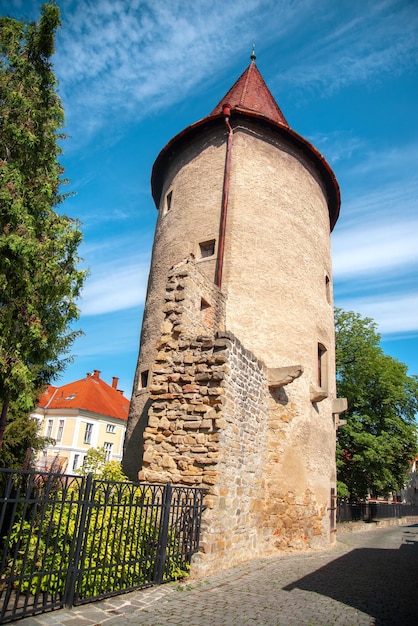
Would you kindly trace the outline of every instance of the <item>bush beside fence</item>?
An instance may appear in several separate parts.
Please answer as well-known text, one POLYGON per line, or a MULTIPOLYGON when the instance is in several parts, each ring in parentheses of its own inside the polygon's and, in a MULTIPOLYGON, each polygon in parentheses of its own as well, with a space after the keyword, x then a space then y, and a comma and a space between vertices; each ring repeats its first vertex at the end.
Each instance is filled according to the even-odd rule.
POLYGON ((182 577, 187 573, 191 557, 198 547, 204 493, 203 489, 99 480, 90 475, 86 477, 27 471, 0 470, 0 542, 2 555, 0 566, 0 624, 57 608, 79 604, 182 577))

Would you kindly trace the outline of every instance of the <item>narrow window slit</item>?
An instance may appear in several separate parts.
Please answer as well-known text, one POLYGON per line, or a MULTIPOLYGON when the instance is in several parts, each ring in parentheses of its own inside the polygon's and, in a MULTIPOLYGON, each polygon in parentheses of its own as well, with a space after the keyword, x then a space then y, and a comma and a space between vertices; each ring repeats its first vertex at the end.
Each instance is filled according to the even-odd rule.
POLYGON ((140 375, 140 384, 142 389, 146 388, 148 385, 149 374, 149 370, 144 370, 140 375))

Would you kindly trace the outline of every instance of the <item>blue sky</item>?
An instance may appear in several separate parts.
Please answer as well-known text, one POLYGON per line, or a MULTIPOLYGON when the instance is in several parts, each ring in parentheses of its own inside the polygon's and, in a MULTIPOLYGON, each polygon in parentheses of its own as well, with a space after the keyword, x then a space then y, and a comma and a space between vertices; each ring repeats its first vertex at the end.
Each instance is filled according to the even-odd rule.
MULTIPOLYGON (((130 397, 135 367, 156 213, 149 184, 152 165, 161 148, 179 131, 208 114, 248 65, 253 41, 256 47, 257 65, 291 127, 312 142, 329 162, 339 181, 342 198, 341 215, 332 237, 335 305, 373 318, 377 322, 384 351, 408 364, 410 374, 418 374, 418 106, 418 2, 414 0, 230 0, 58 0, 63 25, 57 36, 54 65, 66 114, 63 164, 76 196, 65 201, 64 211, 83 222, 84 242, 79 252, 90 272, 80 303, 81 315, 78 325, 86 334, 73 347, 74 360, 58 384, 81 378, 96 368, 110 384, 112 376, 120 377, 119 386, 130 397)), ((32 20, 38 18, 42 0, 0 0, 0 14, 32 20)))

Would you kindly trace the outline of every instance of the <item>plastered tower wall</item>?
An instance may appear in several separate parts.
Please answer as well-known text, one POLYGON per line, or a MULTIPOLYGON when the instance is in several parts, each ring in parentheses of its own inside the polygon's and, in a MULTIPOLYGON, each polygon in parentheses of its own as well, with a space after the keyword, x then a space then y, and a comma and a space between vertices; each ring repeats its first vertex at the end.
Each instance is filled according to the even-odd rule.
MULTIPOLYGON (((309 545, 319 545, 330 538, 330 486, 335 484, 335 420, 333 413, 336 395, 335 378, 335 357, 328 204, 322 184, 312 165, 300 154, 270 132, 268 137, 248 125, 245 129, 235 128, 231 174, 231 190, 228 209, 229 229, 234 235, 227 239, 224 281, 223 285, 228 296, 226 310, 226 328, 231 331, 270 368, 303 365, 303 375, 289 385, 269 395, 270 419, 267 434, 270 443, 264 484, 272 515, 286 493, 284 485, 292 492, 300 510, 308 500, 322 503, 322 520, 309 541, 309 545), (323 366, 327 369, 319 385, 318 345, 326 349, 323 366), (311 401, 320 385, 328 395, 319 402, 311 401)), ((295 533, 292 540, 278 532, 276 539, 278 545, 305 545, 304 533, 295 533)))
MULTIPOLYGON (((299 153, 270 131, 266 133, 247 124, 246 128, 236 127, 234 131, 230 192, 228 210, 228 228, 223 289, 228 293, 226 326, 233 332, 271 368, 303 361, 305 367, 314 366, 315 374, 310 377, 316 380, 317 358, 317 342, 322 341, 331 350, 333 345, 333 310, 330 283, 326 284, 326 278, 331 276, 330 238, 329 216, 326 196, 318 176, 311 164, 299 153), (311 364, 307 359, 308 345, 311 349, 311 364)), ((330 372, 329 384, 333 384, 334 378, 330 372)))

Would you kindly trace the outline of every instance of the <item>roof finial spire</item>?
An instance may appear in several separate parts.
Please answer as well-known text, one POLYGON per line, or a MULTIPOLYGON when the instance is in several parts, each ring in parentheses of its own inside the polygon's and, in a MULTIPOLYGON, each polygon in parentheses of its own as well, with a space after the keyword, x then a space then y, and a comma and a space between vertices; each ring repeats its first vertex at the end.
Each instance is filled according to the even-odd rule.
POLYGON ((256 59, 255 50, 255 44, 253 41, 252 47, 251 60, 253 63, 256 59))

